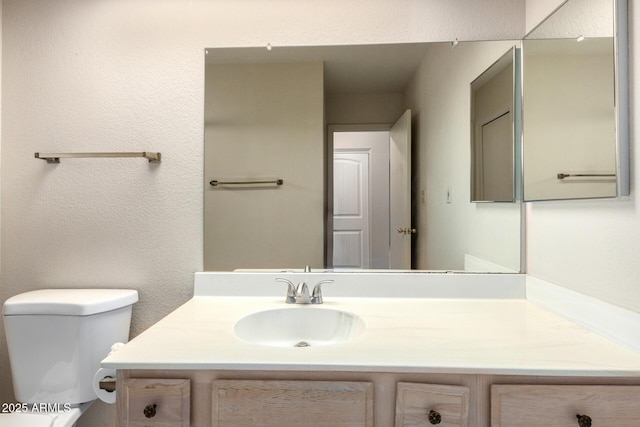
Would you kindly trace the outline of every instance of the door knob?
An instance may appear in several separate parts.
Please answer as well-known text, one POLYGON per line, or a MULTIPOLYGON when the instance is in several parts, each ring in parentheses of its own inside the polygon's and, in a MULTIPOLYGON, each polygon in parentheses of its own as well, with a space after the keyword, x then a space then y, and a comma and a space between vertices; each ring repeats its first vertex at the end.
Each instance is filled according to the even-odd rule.
POLYGON ((398 228, 398 233, 403 234, 413 234, 417 233, 417 230, 414 228, 398 228))

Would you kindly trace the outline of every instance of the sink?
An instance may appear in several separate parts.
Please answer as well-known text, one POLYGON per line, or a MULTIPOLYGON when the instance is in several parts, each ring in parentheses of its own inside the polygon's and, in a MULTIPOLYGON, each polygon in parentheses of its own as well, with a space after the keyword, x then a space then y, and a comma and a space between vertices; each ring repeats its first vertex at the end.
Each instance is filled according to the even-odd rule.
POLYGON ((237 337, 249 343, 280 347, 311 347, 337 344, 347 342, 362 333, 365 325, 361 318, 354 314, 340 310, 328 309, 306 305, 274 309, 252 313, 242 318, 235 324, 234 331, 237 337))

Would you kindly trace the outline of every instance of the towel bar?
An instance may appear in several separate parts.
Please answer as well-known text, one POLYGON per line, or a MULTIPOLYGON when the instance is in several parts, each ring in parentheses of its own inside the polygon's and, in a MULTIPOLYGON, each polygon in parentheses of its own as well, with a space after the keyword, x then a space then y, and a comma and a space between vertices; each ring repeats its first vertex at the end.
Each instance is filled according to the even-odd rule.
POLYGON ((150 163, 157 163, 161 162, 161 153, 157 152, 95 152, 73 153, 45 153, 35 152, 35 158, 45 160, 49 163, 60 163, 60 158, 99 158, 134 157, 143 157, 148 159, 150 163))

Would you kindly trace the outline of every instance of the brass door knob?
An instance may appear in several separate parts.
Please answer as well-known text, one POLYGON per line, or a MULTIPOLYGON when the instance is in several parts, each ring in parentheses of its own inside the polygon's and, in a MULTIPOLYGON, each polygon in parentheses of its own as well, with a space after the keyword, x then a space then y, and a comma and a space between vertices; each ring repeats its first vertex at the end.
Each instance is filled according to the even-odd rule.
POLYGON ((414 228, 398 228, 398 233, 403 234, 413 234, 417 233, 417 230, 414 228))
POLYGON ((578 423, 579 427, 590 427, 592 426, 592 422, 591 418, 587 415, 583 415, 577 414, 576 416, 578 420, 578 423))
POLYGON ((434 425, 440 424, 442 420, 440 413, 436 411, 432 410, 431 409, 428 415, 428 419, 431 424, 434 425))
POLYGON ((149 404, 144 408, 143 412, 146 418, 151 418, 155 416, 156 415, 156 411, 157 405, 155 404, 149 404))

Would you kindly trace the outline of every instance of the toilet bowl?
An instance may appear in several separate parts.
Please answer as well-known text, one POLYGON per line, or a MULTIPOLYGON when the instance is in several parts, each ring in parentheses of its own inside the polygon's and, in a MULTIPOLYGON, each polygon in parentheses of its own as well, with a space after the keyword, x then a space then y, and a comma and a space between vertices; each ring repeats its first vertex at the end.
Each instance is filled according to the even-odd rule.
POLYGON ((23 293, 10 298, 3 304, 3 317, 15 396, 19 404, 15 405, 16 411, 6 414, 0 414, 0 427, 72 427, 97 397, 93 389, 93 376, 100 366, 100 361, 107 356, 113 344, 128 341, 132 306, 138 299, 137 291, 117 289, 48 289, 23 293))

